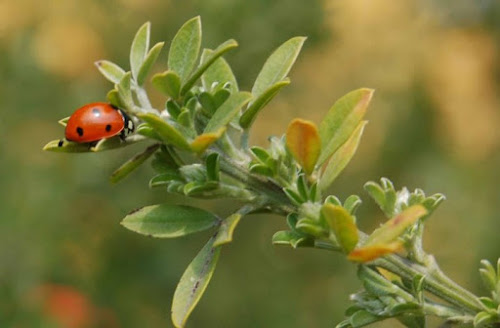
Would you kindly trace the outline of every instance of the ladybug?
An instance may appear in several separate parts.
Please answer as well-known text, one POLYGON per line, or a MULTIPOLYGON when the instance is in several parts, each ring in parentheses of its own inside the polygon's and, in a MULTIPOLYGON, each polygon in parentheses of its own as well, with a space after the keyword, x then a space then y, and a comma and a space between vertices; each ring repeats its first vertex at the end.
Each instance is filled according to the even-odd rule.
POLYGON ((128 117, 124 111, 108 103, 97 102, 88 104, 78 109, 72 114, 67 122, 65 132, 65 136, 67 140, 79 143, 90 143, 98 141, 105 138, 109 138, 118 135, 123 139, 134 131, 134 126, 133 121, 128 117))

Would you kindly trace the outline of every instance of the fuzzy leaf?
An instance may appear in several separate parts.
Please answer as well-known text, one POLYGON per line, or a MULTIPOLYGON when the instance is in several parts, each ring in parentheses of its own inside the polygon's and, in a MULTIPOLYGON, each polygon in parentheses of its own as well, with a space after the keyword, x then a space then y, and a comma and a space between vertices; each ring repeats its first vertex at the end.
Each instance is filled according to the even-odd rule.
POLYGON ((216 141, 223 135, 226 130, 226 127, 222 126, 224 127, 220 127, 217 131, 208 133, 204 133, 195 138, 191 143, 190 146, 192 150, 193 151, 199 154, 203 153, 208 147, 216 141))
POLYGON ((293 231, 278 231, 273 235, 272 239, 272 243, 276 245, 289 245, 294 248, 303 247, 309 247, 314 245, 314 240, 298 233, 293 231))
POLYGON ((179 76, 173 71, 166 71, 163 73, 159 73, 154 75, 152 79, 152 84, 160 91, 166 95, 174 99, 178 98, 180 93, 181 81, 179 76))
POLYGON ((170 144, 182 149, 186 150, 190 150, 191 148, 189 144, 183 135, 175 128, 158 116, 154 114, 150 113, 145 114, 141 113, 136 115, 143 120, 154 129, 154 131, 165 143, 170 144))
POLYGON ((186 81, 196 64, 201 44, 201 18, 198 16, 187 21, 178 31, 174 37, 171 44, 168 56, 168 69, 176 72, 182 81, 186 81))
POLYGON ((319 129, 322 145, 322 152, 319 159, 319 164, 323 163, 341 146, 346 142, 358 127, 365 114, 373 94, 375 90, 369 89, 358 89, 347 94, 338 100, 331 108, 321 123, 319 129))
POLYGON ((184 327, 189 316, 201 298, 207 287, 210 281, 216 266, 218 258, 220 254, 220 247, 214 247, 213 243, 216 240, 212 237, 197 255, 189 265, 183 274, 178 284, 174 294, 172 305, 172 321, 175 327, 180 328, 184 327))
MULTIPOLYGON (((233 73, 231 68, 227 62, 224 58, 220 57, 214 61, 212 65, 203 73, 202 78, 202 84, 205 90, 210 91, 214 84, 223 85, 230 82, 230 86, 229 90, 233 93, 238 91, 238 87, 236 79, 233 73)), ((201 60, 202 64, 206 62, 213 55, 214 51, 209 49, 204 49, 202 53, 201 60)))
POLYGON ((252 89, 252 93, 255 99, 256 99, 270 87, 286 78, 298 55, 306 39, 305 37, 295 37, 290 39, 277 48, 266 61, 263 67, 259 73, 252 89))
POLYGON ((354 155, 356 151, 358 146, 366 124, 366 121, 361 121, 350 137, 331 157, 324 170, 321 175, 319 185, 319 189, 323 191, 328 188, 331 184, 347 165, 354 155))
POLYGON ((307 174, 311 174, 313 171, 321 150, 321 145, 317 129, 314 123, 312 122, 300 119, 294 119, 289 125, 286 134, 286 145, 296 160, 307 174))
POLYGON ((118 94, 121 101, 126 108, 126 109, 131 110, 133 109, 134 103, 132 98, 131 85, 131 73, 127 72, 122 78, 118 84, 117 83, 118 94))
POLYGON ((277 82, 266 89, 250 104, 241 117, 239 123, 242 128, 247 129, 251 126, 261 109, 271 101, 284 86, 290 84, 290 79, 284 79, 284 80, 277 82))
POLYGON ((236 227, 243 215, 236 213, 231 215, 224 220, 222 222, 217 235, 214 242, 214 246, 220 246, 231 242, 233 238, 233 234, 236 227))
POLYGON ((46 144, 43 148, 43 150, 47 151, 69 153, 97 152, 124 147, 140 141, 145 140, 142 136, 132 135, 124 141, 118 136, 100 140, 96 145, 89 143, 78 143, 69 141, 65 139, 52 140, 46 144))
POLYGON ((111 174, 110 180, 113 184, 118 182, 127 176, 137 168, 143 163, 159 148, 160 144, 156 144, 147 148, 142 152, 136 155, 122 165, 116 170, 111 174))
POLYGON ((47 143, 43 148, 44 151, 59 152, 69 153, 90 152, 91 145, 87 143, 78 143, 69 141, 65 139, 56 139, 58 140, 53 140, 47 143))
POLYGON ((249 102, 252 97, 250 93, 246 92, 238 92, 233 94, 219 107, 210 120, 205 128, 204 133, 210 133, 218 131, 221 127, 225 127, 226 125, 230 123, 233 117, 237 115, 242 106, 249 102))
POLYGON ((115 84, 115 88, 110 90, 107 94, 106 97, 109 103, 116 107, 120 108, 124 108, 126 107, 124 103, 123 103, 121 99, 116 85, 115 84))
POLYGON ((366 326, 375 322, 380 321, 385 319, 385 317, 383 317, 377 316, 368 312, 364 310, 360 310, 353 314, 349 321, 352 327, 353 328, 357 328, 366 326))
POLYGON ((121 224, 128 229, 135 232, 149 236, 161 238, 174 238, 209 229, 217 225, 220 220, 213 214, 202 209, 183 205, 159 204, 161 205, 155 205, 143 207, 130 213, 122 220, 121 224))
POLYGON ((415 223, 419 219, 427 214, 427 210, 423 206, 419 205, 415 205, 406 209, 402 212, 393 218, 384 223, 382 226, 377 229, 370 235, 365 244, 366 245, 386 244, 391 242, 398 238, 407 228, 415 223))
POLYGON ((112 62, 105 60, 95 61, 95 65, 104 77, 114 84, 118 84, 121 80, 125 74, 125 71, 120 67, 112 62))
POLYGON ((140 67, 136 80, 138 85, 141 86, 143 85, 151 69, 157 60, 162 49, 164 45, 164 42, 159 42, 153 46, 144 59, 143 63, 140 67))
POLYGON ((354 249, 357 244, 359 239, 358 232, 354 219, 347 210, 340 206, 336 206, 328 203, 322 206, 321 212, 326 221, 334 233, 335 237, 345 253, 349 253, 354 249))
POLYGON ((130 62, 132 75, 136 81, 141 67, 147 54, 149 48, 150 36, 150 22, 147 22, 140 27, 135 36, 132 43, 130 55, 130 62))
POLYGON ((185 95, 193 86, 206 70, 220 57, 225 53, 237 47, 239 45, 235 40, 231 39, 226 41, 217 47, 211 54, 207 56, 205 62, 202 62, 200 66, 198 67, 184 84, 181 90, 181 95, 185 95))

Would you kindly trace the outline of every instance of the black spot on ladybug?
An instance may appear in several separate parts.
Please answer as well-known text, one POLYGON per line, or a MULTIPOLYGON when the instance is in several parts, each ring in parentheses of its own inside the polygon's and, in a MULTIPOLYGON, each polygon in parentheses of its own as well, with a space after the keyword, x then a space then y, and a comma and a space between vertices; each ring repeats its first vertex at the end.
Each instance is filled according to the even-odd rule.
POLYGON ((77 127, 76 131, 79 136, 82 137, 84 133, 84 131, 81 127, 77 127))
POLYGON ((99 117, 101 114, 100 110, 98 108, 94 108, 93 107, 92 112, 95 117, 99 117))
POLYGON ((58 147, 62 147, 64 143, 63 139, 62 141, 61 139, 58 143, 58 147))
POLYGON ((107 124, 105 128, 105 129, 107 132, 111 131, 111 125, 109 124, 107 124))

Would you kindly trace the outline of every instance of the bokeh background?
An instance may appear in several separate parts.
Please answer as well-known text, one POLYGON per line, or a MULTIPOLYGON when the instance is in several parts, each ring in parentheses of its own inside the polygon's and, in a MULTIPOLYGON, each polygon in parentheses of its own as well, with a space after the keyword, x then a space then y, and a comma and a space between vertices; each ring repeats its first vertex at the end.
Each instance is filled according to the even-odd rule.
MULTIPOLYGON (((169 310, 174 288, 184 269, 209 236, 205 233, 178 240, 147 239, 121 228, 118 221, 131 209, 160 202, 187 203, 185 199, 146 187, 153 170, 147 165, 118 185, 108 183, 109 174, 136 151, 132 148, 104 153, 68 155, 42 152, 43 144, 64 134, 57 121, 87 102, 103 100, 111 85, 100 76, 92 62, 106 58, 128 68, 128 49, 136 29, 148 19, 152 22, 152 41, 170 40, 184 21, 198 14, 202 16, 204 45, 210 48, 231 37, 239 41, 240 47, 227 56, 244 90, 250 88, 263 62, 273 49, 292 36, 303 35, 310 37, 291 75, 292 83, 270 105, 256 124, 252 141, 265 146, 267 134, 282 135, 290 119, 297 116, 319 122, 336 98, 357 87, 371 87, 377 90, 368 115, 370 121, 357 156, 331 189, 342 198, 358 192, 365 201, 358 217, 361 227, 372 230, 383 218, 362 190, 363 182, 386 176, 399 186, 422 187, 427 193, 444 192, 448 199, 428 222, 425 240, 427 250, 434 253, 449 276, 476 293, 484 294, 477 271, 479 259, 485 258, 495 261, 500 254, 500 2, 495 0, 307 0, 188 0, 140 0, 72 1, 0 0, 0 327, 170 327, 169 310), (72 319, 61 325, 65 313, 72 319)), ((358 289, 354 268, 340 256, 324 252, 272 247, 270 237, 285 225, 283 219, 273 216, 254 216, 245 218, 236 230, 236 241, 224 249, 211 285, 189 322, 189 327, 331 327, 342 318, 350 293, 358 289)), ((222 201, 200 203, 223 216, 228 214, 233 205, 222 201)), ((165 69, 166 50, 162 52, 157 70, 165 69)), ((161 103, 160 96, 151 90, 158 107, 161 103)), ((393 321, 379 326, 397 327, 393 321)))

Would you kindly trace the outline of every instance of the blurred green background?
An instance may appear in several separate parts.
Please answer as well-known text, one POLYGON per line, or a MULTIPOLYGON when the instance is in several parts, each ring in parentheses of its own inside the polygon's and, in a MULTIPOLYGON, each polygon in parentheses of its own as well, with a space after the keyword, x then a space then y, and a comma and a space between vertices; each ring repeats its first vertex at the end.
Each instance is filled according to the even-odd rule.
MULTIPOLYGON (((291 75, 292 83, 271 104, 256 123, 252 142, 265 145, 268 134, 282 135, 290 119, 297 116, 319 122, 334 100, 348 91, 364 86, 377 89, 368 117, 370 121, 358 154, 331 190, 342 198, 358 192, 365 202, 358 216, 363 229, 373 229, 383 218, 362 190, 363 183, 384 176, 393 180, 397 186, 422 187, 427 193, 444 192, 448 199, 427 223, 426 249, 434 253, 445 271, 454 279, 476 293, 484 294, 476 271, 480 258, 495 260, 500 254, 500 191, 500 2, 495 0, 355 0, 345 1, 323 0, 188 0, 140 0, 72 1, 0 0, 0 235, 0 327, 170 327, 169 310, 174 288, 184 269, 210 235, 200 234, 177 240, 146 239, 119 226, 120 219, 133 208, 162 202, 183 203, 190 201, 146 186, 152 171, 148 165, 115 187, 107 182, 111 172, 136 151, 131 148, 103 153, 68 155, 42 152, 43 144, 64 134, 57 121, 85 103, 103 100, 110 85, 99 75, 92 62, 106 58, 128 68, 128 51, 134 32, 146 20, 152 21, 152 41, 169 41, 184 21, 196 15, 202 16, 205 47, 212 47, 231 37, 239 41, 241 47, 227 56, 243 89, 249 89, 265 59, 276 46, 294 35, 310 36, 291 75), (60 326, 54 317, 59 313, 72 313, 73 321, 60 326)), ((189 327, 331 327, 342 318, 350 293, 358 289, 354 268, 340 256, 320 251, 279 248, 270 245, 271 235, 285 224, 281 217, 254 216, 244 219, 236 231, 236 241, 224 249, 212 283, 189 322, 189 327)), ((222 201, 200 203, 223 216, 229 214, 233 204, 222 201)), ((157 70, 165 69, 166 54, 163 50, 157 70)), ((154 90, 150 91, 158 107, 162 99, 154 90)), ((394 321, 379 326, 396 327, 394 321)))

